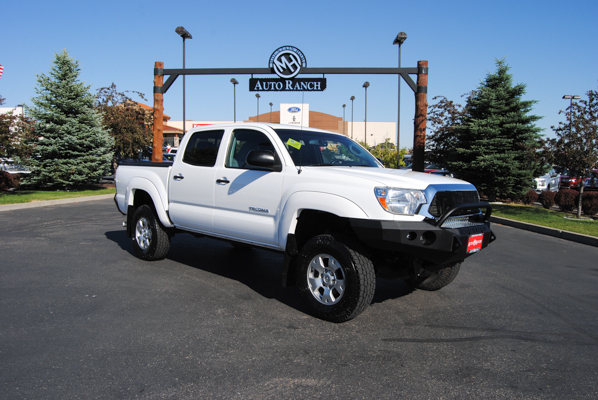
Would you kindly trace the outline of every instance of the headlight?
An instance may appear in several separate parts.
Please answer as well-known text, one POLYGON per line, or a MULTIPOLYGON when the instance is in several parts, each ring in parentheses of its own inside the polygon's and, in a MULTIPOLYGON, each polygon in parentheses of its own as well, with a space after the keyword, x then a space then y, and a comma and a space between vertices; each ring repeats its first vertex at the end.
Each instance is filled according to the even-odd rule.
POLYGON ((427 203, 427 202, 424 192, 419 190, 391 188, 386 187, 384 188, 375 188, 375 194, 382 207, 387 211, 394 214, 413 215, 417 213, 421 205, 427 203))

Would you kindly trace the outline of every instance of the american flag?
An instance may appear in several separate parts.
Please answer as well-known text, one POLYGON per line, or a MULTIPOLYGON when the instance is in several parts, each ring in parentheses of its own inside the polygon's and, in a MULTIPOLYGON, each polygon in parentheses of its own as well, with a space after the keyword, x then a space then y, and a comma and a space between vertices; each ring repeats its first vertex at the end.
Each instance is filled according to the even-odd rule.
POLYGON ((3 67, 0 63, 0 78, 2 75, 3 71, 3 67))

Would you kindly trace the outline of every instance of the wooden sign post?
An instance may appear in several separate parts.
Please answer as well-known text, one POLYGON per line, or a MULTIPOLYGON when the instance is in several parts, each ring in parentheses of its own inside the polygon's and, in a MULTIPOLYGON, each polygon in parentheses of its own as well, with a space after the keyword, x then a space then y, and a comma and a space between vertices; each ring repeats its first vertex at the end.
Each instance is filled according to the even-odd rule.
MULTIPOLYGON (((158 92, 154 89, 154 104, 153 133, 152 162, 162 162, 163 156, 162 146, 163 144, 163 116, 164 112, 163 99, 163 92, 158 92)), ((155 62, 155 67, 154 88, 158 87, 162 89, 164 78, 162 73, 158 74, 156 70, 162 71, 164 67, 164 62, 155 62)))
POLYGON ((428 61, 418 61, 418 67, 417 84, 415 96, 416 106, 414 124, 414 137, 413 160, 412 171, 424 172, 424 162, 426 133, 427 111, 427 98, 428 72, 428 61))

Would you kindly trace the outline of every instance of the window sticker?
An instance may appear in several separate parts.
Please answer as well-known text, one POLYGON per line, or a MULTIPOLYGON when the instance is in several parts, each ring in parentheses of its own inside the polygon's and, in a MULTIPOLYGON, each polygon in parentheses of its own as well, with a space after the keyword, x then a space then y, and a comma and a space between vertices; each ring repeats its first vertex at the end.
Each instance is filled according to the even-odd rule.
POLYGON ((290 138, 289 138, 286 144, 299 150, 302 146, 302 144, 301 143, 290 138))

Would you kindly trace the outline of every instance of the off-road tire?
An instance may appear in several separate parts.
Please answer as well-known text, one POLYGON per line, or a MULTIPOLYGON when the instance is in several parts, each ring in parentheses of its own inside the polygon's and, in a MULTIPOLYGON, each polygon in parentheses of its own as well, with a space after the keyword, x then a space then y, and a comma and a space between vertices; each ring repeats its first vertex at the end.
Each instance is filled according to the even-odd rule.
POLYGON ((135 252, 139 258, 150 261, 163 259, 167 254, 169 250, 171 237, 168 231, 162 225, 158 219, 153 209, 147 205, 142 205, 135 210, 131 221, 133 225, 132 236, 132 241, 135 252))
POLYGON ((345 236, 335 235, 319 235, 309 240, 302 248, 298 257, 297 284, 300 294, 306 303, 311 314, 324 320, 338 323, 347 321, 355 317, 365 310, 370 304, 374 295, 376 282, 375 272, 372 262, 358 243, 345 236))
POLYGON ((459 262, 451 266, 443 268, 437 271, 424 274, 417 277, 413 277, 408 280, 408 283, 415 288, 428 291, 436 291, 450 284, 456 277, 460 269, 461 263, 459 262))

